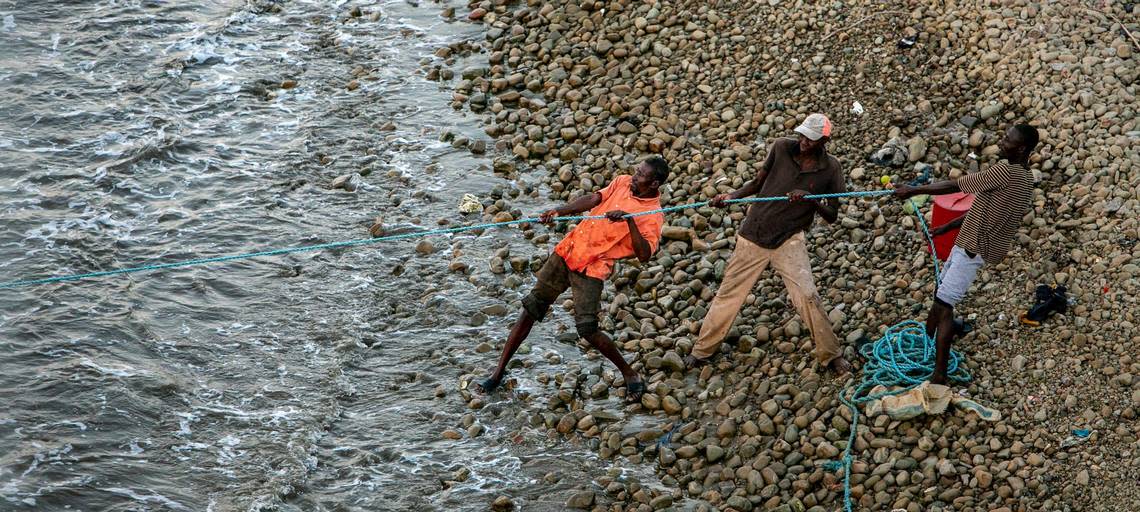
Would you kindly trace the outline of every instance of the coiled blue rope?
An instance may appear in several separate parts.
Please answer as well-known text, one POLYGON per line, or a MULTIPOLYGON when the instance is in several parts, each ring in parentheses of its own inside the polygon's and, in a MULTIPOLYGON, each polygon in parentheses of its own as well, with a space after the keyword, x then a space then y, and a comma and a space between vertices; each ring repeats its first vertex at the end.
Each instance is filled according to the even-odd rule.
MULTIPOLYGON (((193 259, 161 264, 146 265, 120 269, 25 280, 19 280, 0 283, 0 289, 6 289, 39 285, 174 268, 201 265, 262 257, 358 246, 397 240, 489 229, 519 224, 539 222, 537 218, 526 218, 512 221, 479 224, 449 228, 421 231, 374 238, 353 240, 229 255, 214 257, 193 259)), ((891 190, 875 190, 809 195, 805 199, 822 199, 848 197, 866 197, 890 194, 891 190)), ((626 217, 635 217, 660 213, 665 213, 706 206, 710 203, 704 201, 630 214, 626 217)), ((729 203, 751 203, 789 200, 786 196, 750 198, 725 201, 729 203)), ((560 221, 575 221, 607 218, 603 216, 564 216, 553 219, 560 221)))
MULTIPOLYGON (((862 346, 859 351, 866 361, 859 381, 844 388, 839 395, 839 401, 850 409, 852 417, 847 443, 840 460, 824 464, 825 469, 836 471, 843 469, 845 512, 853 511, 850 480, 853 458, 851 453, 858 432, 859 405, 908 391, 928 380, 933 374, 936 346, 934 337, 927 335, 925 325, 913 320, 907 320, 890 327, 877 341, 862 346), (885 387, 886 391, 871 393, 878 386, 885 387)), ((972 379, 959 352, 951 350, 947 374, 950 381, 967 382, 972 379)), ((936 284, 940 279, 940 271, 932 237, 920 209, 910 202, 931 252, 936 284)))

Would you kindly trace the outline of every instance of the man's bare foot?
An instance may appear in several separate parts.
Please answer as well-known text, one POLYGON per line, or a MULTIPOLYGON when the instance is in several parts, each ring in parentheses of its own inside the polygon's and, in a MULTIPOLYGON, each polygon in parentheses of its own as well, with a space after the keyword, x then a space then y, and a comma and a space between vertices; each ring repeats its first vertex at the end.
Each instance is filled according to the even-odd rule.
POLYGON ((826 366, 837 375, 844 375, 853 371, 853 366, 843 356, 838 356, 826 366))
POLYGON ((488 394, 494 391, 501 384, 501 379, 494 379, 489 377, 489 378, 479 381, 474 382, 475 387, 484 393, 488 394))
POLYGON ((683 360, 684 364, 686 370, 690 370, 702 366, 708 362, 707 359, 698 358, 690 354, 686 356, 683 360))

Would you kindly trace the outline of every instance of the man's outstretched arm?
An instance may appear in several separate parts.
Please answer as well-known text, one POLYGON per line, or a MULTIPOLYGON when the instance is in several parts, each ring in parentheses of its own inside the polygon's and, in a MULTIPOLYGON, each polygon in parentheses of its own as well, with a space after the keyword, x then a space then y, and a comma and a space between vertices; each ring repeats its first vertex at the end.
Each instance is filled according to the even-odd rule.
POLYGON ((710 200, 710 205, 716 207, 721 207, 725 206, 725 201, 739 199, 749 197, 758 193, 761 189, 768 174, 767 170, 761 170, 754 178, 746 183, 739 189, 731 193, 717 195, 710 200))
POLYGON ((942 195, 960 192, 961 189, 957 180, 947 180, 921 186, 899 185, 895 186, 894 196, 905 199, 922 194, 933 195, 942 195))
POLYGON ((572 215, 590 210, 602 202, 602 195, 596 192, 585 195, 573 200, 566 204, 556 208, 546 211, 539 216, 539 221, 543 223, 550 223, 554 217, 568 215, 572 215))

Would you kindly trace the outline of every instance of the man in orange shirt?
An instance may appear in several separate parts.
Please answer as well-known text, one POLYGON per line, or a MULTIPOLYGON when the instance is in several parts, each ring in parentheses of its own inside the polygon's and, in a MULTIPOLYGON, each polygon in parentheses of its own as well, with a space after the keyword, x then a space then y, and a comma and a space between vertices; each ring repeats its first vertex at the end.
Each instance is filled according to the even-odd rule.
POLYGON ((554 217, 575 214, 588 210, 591 216, 605 215, 606 219, 592 219, 581 221, 557 246, 537 275, 537 282, 531 293, 522 300, 522 311, 508 338, 497 367, 490 377, 475 384, 485 392, 492 392, 501 382, 508 363, 537 320, 541 321, 555 300, 569 287, 572 292, 577 333, 617 366, 623 375, 629 400, 639 400, 645 389, 644 381, 623 358, 609 337, 598 330, 598 315, 604 281, 612 271, 614 261, 633 256, 646 263, 657 249, 664 220, 662 212, 632 217, 626 215, 661 209, 658 188, 667 181, 669 171, 667 163, 661 157, 653 157, 640 164, 633 176, 620 176, 601 191, 580 197, 563 206, 543 213, 539 218, 540 222, 549 223, 554 217))

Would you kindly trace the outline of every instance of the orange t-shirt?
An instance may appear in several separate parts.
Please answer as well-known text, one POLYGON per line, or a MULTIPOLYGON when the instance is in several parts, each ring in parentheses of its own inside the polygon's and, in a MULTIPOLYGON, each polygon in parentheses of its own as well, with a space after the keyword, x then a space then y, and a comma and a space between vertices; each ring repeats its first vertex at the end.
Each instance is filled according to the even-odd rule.
MULTIPOLYGON (((613 222, 607 219, 588 219, 580 222, 555 248, 555 252, 563 258, 570 270, 583 273, 588 276, 604 280, 610 275, 615 260, 634 256, 633 241, 626 221, 613 222)), ((645 199, 634 196, 631 189, 632 175, 622 175, 601 191, 602 202, 588 213, 592 216, 601 215, 617 209, 628 213, 637 213, 661 208, 659 196, 645 199)), ((662 212, 635 217, 634 221, 641 235, 645 238, 654 253, 657 249, 664 220, 662 212)))

